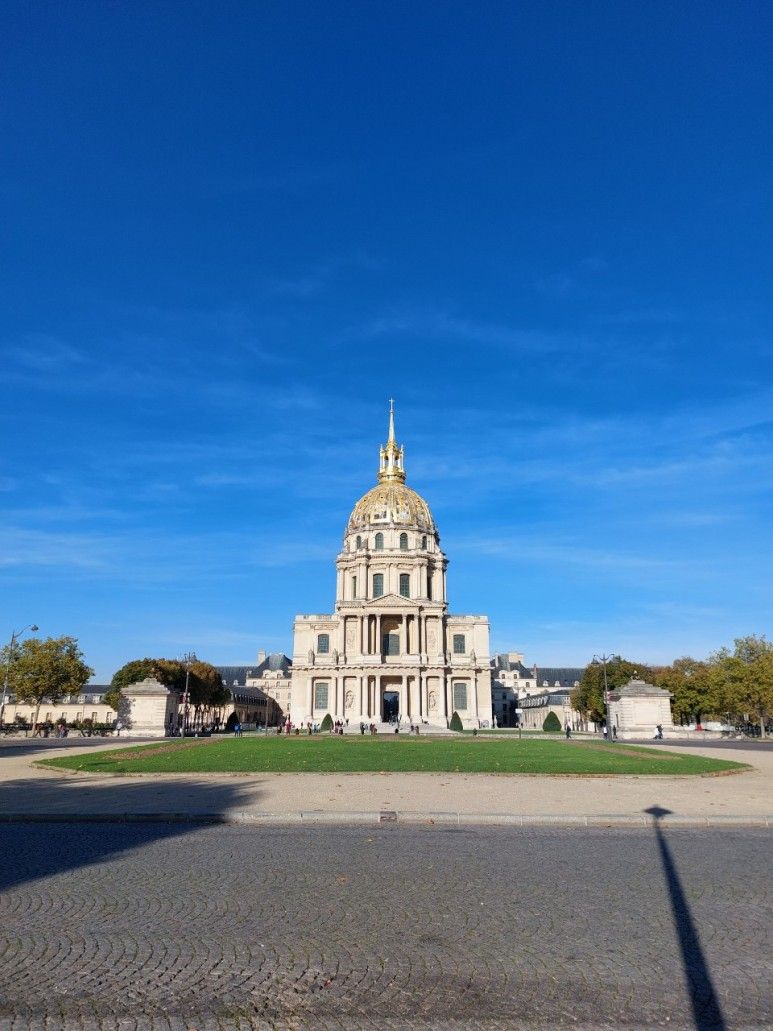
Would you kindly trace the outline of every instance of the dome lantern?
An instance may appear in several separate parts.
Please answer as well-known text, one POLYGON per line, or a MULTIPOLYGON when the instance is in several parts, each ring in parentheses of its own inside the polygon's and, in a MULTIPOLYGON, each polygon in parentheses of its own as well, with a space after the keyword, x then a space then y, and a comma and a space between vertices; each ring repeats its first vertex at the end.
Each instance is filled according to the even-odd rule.
POLYGON ((394 423, 394 401, 390 399, 389 426, 387 443, 380 448, 380 464, 377 484, 357 502, 349 518, 347 533, 380 525, 396 525, 416 528, 435 535, 436 531, 434 521, 428 505, 420 495, 405 484, 404 449, 396 443, 394 423))

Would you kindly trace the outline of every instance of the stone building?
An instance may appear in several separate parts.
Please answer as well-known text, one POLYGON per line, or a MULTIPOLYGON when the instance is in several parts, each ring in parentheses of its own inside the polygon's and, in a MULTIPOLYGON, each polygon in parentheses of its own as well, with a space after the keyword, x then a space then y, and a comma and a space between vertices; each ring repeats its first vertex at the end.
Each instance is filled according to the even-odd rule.
POLYGON ((336 720, 378 722, 395 719, 445 726, 455 710, 466 727, 490 726, 492 716, 488 618, 478 615, 453 615, 448 612, 446 571, 449 563, 440 546, 440 537, 427 502, 405 483, 404 450, 395 440, 393 409, 390 404, 388 441, 381 449, 377 484, 355 504, 345 529, 342 549, 337 558, 335 611, 331 614, 301 615, 295 618, 291 689, 293 720, 318 722, 328 713, 336 720))
POLYGON ((621 739, 644 737, 653 737, 657 727, 661 726, 665 735, 673 734, 674 730, 670 702, 671 696, 668 691, 639 679, 632 679, 626 684, 609 694, 609 705, 610 721, 621 739))
POLYGON ((524 655, 518 652, 496 654, 491 660, 492 686, 492 712, 499 727, 514 727, 518 725, 518 715, 516 711, 519 707, 519 697, 536 689, 536 668, 529 669, 523 664, 524 655))

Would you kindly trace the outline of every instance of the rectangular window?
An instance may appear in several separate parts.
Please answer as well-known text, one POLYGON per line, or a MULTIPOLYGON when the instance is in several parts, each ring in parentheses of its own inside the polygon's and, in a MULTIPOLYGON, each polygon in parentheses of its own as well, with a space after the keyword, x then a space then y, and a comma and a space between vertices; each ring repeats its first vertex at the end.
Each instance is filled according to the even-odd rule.
POLYGON ((383 596, 384 592, 384 576, 380 573, 373 574, 373 597, 375 598, 383 596))
POLYGON ((317 650, 319 654, 329 654, 329 634, 319 634, 317 640, 317 650))
POLYGON ((466 650, 465 643, 465 634, 453 634, 453 654, 464 654, 466 650))
POLYGON ((455 681, 453 684, 453 707, 455 711, 467 710, 467 682, 455 681))
POLYGON ((357 598, 357 580, 356 576, 352 578, 351 582, 352 592, 352 598, 355 599, 357 598))
POLYGON ((400 637, 398 633, 389 633, 384 635, 383 640, 383 650, 385 655, 396 656, 400 654, 400 637))
POLYGON ((315 710, 328 710, 328 692, 329 686, 327 682, 321 682, 316 684, 315 685, 315 697, 314 706, 315 710))
POLYGON ((401 573, 399 579, 399 590, 400 596, 408 598, 410 595, 410 575, 406 573, 401 573))

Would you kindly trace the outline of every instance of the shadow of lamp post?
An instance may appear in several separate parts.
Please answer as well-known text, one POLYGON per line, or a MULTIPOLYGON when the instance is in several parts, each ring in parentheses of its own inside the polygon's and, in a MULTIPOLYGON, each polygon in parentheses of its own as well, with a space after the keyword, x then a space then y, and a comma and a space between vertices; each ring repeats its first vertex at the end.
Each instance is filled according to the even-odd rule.
POLYGON ((26 631, 38 632, 39 628, 36 624, 31 624, 18 631, 13 631, 8 647, 4 676, 3 695, 0 704, 0 726, 3 725, 6 700, 8 693, 10 668, 17 642, 26 631))
POLYGON ((695 1026, 700 1031, 724 1031, 726 1026, 719 1001, 701 945, 700 939, 678 871, 661 826, 662 818, 671 814, 671 810, 655 805, 644 811, 653 817, 663 870, 669 895, 674 926, 677 934, 688 993, 689 993, 695 1026))

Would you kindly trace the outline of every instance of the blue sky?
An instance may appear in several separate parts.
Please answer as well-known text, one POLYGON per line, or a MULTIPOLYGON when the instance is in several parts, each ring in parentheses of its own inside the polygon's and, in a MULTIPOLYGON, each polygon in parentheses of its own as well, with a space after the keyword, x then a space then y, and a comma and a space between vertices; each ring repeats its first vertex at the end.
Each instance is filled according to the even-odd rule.
POLYGON ((764 3, 226 3, 6 3, 0 13, 0 337, 3 391, 0 467, 0 637, 34 620, 45 634, 75 634, 102 682, 130 657, 195 652, 216 663, 250 663, 258 648, 290 651, 293 615, 331 610, 335 557, 351 506, 372 485, 391 395, 410 480, 433 508, 448 556, 451 610, 489 614, 495 650, 519 649, 540 665, 584 663, 596 652, 613 650, 647 662, 707 653, 743 633, 772 631, 773 343, 771 336, 773 137, 772 7, 764 3))

